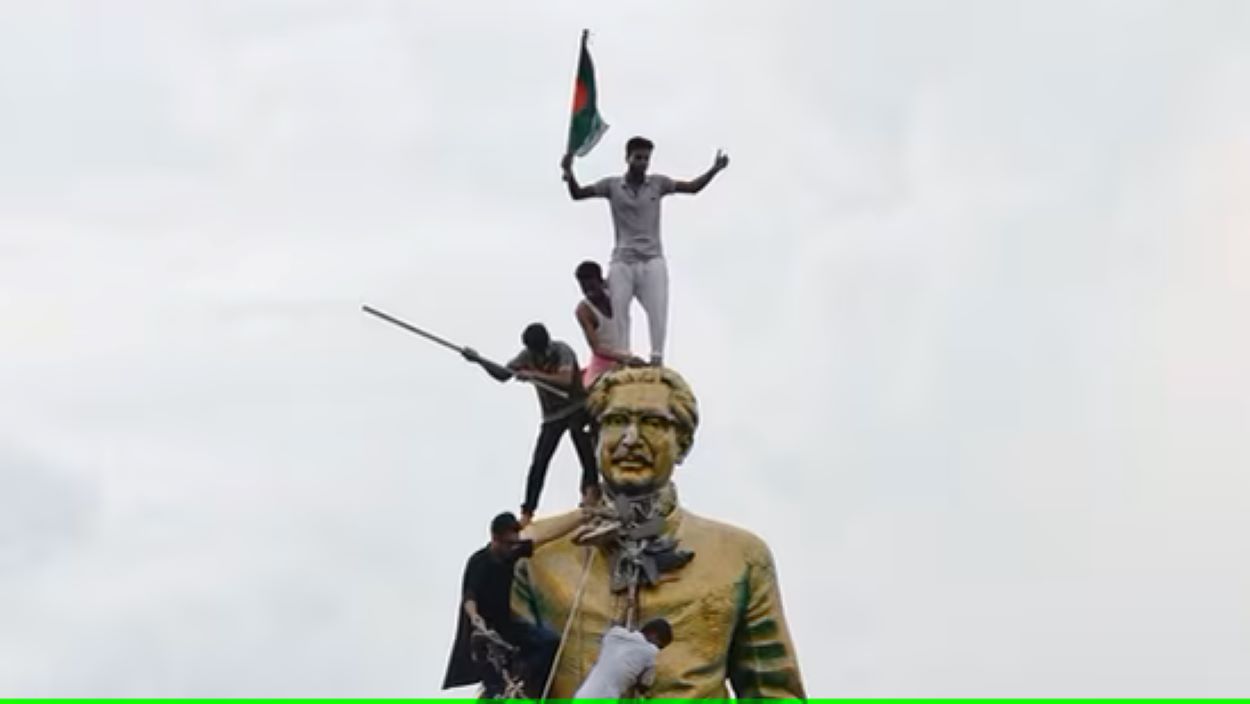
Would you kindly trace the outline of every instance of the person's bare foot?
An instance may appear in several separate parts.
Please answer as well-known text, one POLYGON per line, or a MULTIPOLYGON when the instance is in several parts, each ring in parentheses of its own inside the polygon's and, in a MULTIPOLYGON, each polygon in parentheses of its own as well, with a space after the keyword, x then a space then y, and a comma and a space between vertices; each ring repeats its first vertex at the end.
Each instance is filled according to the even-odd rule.
POLYGON ((582 498, 580 506, 585 507, 592 507, 598 505, 602 498, 602 494, 598 485, 585 488, 582 493, 582 498))
POLYGON ((533 520, 533 514, 530 512, 522 512, 518 522, 522 531, 531 524, 533 520))

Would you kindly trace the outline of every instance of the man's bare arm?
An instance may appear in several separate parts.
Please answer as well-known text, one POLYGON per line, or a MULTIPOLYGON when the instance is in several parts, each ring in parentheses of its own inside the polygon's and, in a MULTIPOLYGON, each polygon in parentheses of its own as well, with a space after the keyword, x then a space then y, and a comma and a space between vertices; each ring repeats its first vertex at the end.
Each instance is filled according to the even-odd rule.
POLYGON ((514 370, 500 366, 481 357, 477 351, 471 348, 465 347, 462 352, 462 356, 467 360, 479 364, 491 377, 500 382, 505 382, 511 379, 514 374, 514 370))
POLYGON ((570 196, 574 200, 580 200, 593 197, 597 194, 594 189, 590 187, 581 186, 578 182, 572 170, 572 160, 573 154, 565 154, 561 161, 561 167, 564 181, 566 182, 570 196))
POLYGON ((641 675, 636 686, 641 692, 645 692, 649 690, 654 686, 656 677, 655 664, 650 662, 641 675))
POLYGON ((559 368, 556 372, 550 373, 540 371, 533 369, 525 369, 518 372, 516 377, 522 380, 534 379, 566 389, 571 388, 574 382, 574 373, 573 366, 566 365, 559 368))
POLYGON ((486 626, 484 620, 480 615, 477 609, 476 601, 471 598, 466 598, 463 604, 464 609, 469 618, 471 624, 478 630, 486 630, 486 626))
POLYGON ((586 513, 583 509, 538 522, 525 528, 520 535, 522 539, 533 540, 535 548, 565 535, 574 529, 586 519, 586 513))
POLYGON ((609 348, 603 344, 595 324, 595 317, 586 301, 578 304, 575 314, 582 328, 588 344, 594 353, 623 364, 644 364, 645 362, 628 351, 609 348))
POLYGON ((674 185, 675 192, 680 193, 696 194, 703 190, 719 172, 727 168, 729 161, 729 157, 718 150, 714 160, 713 166, 706 172, 692 181, 677 181, 674 185))

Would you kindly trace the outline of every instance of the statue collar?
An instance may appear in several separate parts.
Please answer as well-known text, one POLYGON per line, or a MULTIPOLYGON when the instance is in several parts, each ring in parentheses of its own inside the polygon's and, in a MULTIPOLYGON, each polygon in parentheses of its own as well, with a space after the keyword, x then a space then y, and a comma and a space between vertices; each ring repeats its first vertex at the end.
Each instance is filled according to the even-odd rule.
POLYGON ((611 589, 615 592, 628 591, 632 593, 641 585, 653 586, 659 582, 661 574, 679 570, 693 559, 694 552, 681 548, 673 535, 679 517, 676 488, 670 482, 655 492, 643 495, 613 495, 606 491, 597 512, 604 521, 604 530, 597 532, 596 538, 611 544, 613 556, 612 564, 611 589))

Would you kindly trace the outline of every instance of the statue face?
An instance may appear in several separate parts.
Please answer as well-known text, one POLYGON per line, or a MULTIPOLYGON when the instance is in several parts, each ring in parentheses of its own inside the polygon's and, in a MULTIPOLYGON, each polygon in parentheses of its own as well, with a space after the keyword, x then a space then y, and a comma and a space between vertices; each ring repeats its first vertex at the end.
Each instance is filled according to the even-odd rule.
POLYGON ((599 465, 605 482, 614 490, 624 493, 643 493, 655 490, 669 482, 679 454, 678 425, 669 408, 670 389, 664 383, 625 383, 612 388, 605 408, 599 417, 600 429, 598 452, 599 465))

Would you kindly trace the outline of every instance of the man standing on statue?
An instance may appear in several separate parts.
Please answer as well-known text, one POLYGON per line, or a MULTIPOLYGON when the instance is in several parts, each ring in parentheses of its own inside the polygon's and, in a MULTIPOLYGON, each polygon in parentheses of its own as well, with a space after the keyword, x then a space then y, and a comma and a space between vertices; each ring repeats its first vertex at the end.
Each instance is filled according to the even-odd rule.
POLYGON ((464 348, 462 354, 466 360, 479 364, 491 377, 502 383, 511 379, 536 380, 563 391, 563 397, 541 387, 536 388, 542 412, 542 421, 527 475, 525 494, 520 521, 522 527, 528 526, 538 505, 550 462, 562 436, 567 431, 574 445, 582 470, 580 486, 584 502, 598 501, 598 481, 591 440, 587 429, 588 419, 584 407, 585 395, 575 353, 565 342, 552 340, 545 326, 540 323, 532 323, 522 333, 523 350, 503 368, 486 361, 472 348, 464 348))
POLYGON ((667 324, 668 302, 668 274, 660 234, 660 200, 671 193, 699 193, 729 162, 729 157, 718 151, 709 170, 692 181, 677 181, 667 176, 647 173, 654 144, 644 137, 632 137, 626 144, 627 170, 623 176, 606 177, 589 186, 581 186, 572 172, 572 154, 566 154, 560 164, 572 200, 600 197, 609 201, 615 234, 615 246, 612 253, 608 282, 612 308, 620 318, 623 348, 630 349, 630 307, 635 297, 647 313, 651 347, 651 364, 662 366, 667 324))
POLYGON ((599 264, 593 261, 582 261, 575 270, 575 277, 584 296, 575 309, 575 316, 582 329, 591 353, 590 360, 583 372, 583 388, 590 389, 597 378, 603 373, 619 366, 643 366, 646 362, 631 354, 621 340, 622 336, 618 317, 615 313, 599 264))

